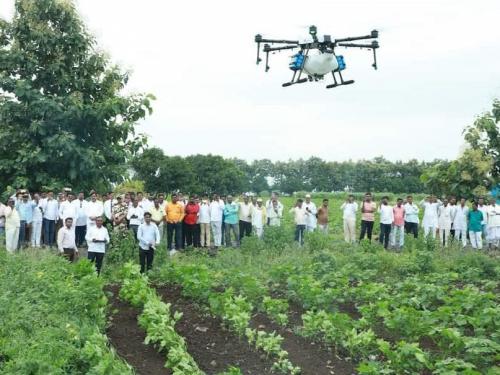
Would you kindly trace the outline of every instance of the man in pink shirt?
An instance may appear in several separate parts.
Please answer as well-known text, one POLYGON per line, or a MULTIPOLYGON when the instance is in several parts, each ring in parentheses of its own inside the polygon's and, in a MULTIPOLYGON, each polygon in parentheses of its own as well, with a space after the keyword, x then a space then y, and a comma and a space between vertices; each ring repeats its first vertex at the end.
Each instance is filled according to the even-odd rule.
POLYGON ((399 249, 402 249, 404 242, 404 229, 405 219, 404 221, 405 214, 405 210, 403 204, 403 199, 398 197, 396 206, 394 206, 393 210, 394 216, 394 220, 392 226, 391 234, 391 238, 390 242, 392 247, 399 249), (396 242, 396 237, 399 239, 396 242))
POLYGON ((363 240, 366 234, 370 243, 372 238, 372 232, 375 219, 375 213, 377 208, 376 203, 372 201, 372 196, 369 192, 365 194, 364 200, 361 205, 361 231, 359 241, 363 240))

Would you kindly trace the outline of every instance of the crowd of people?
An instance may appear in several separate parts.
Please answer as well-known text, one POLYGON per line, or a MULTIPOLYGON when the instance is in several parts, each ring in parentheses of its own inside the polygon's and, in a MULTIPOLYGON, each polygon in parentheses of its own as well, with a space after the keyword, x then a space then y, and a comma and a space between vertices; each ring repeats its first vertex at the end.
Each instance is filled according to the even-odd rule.
MULTIPOLYGON (((0 204, 0 235, 4 235, 7 251, 12 252, 24 246, 39 247, 57 247, 60 252, 73 261, 79 250, 86 242, 89 260, 96 262, 96 269, 100 272, 106 247, 110 240, 107 226, 117 233, 127 234, 130 230, 138 244, 142 272, 151 268, 155 251, 161 237, 166 238, 166 246, 171 256, 187 246, 216 249, 222 246, 239 247, 242 237, 254 235, 262 239, 266 226, 281 226, 285 209, 276 192, 265 202, 256 196, 244 194, 236 200, 233 196, 205 195, 200 197, 195 195, 186 198, 180 193, 172 194, 168 203, 163 193, 145 196, 140 192, 114 195, 112 191, 100 197, 93 190, 87 198, 83 192, 75 194, 68 188, 56 196, 51 191, 31 194, 25 190, 20 190, 8 199, 7 205, 0 204)), ((359 205, 351 194, 342 205, 345 242, 354 243, 366 238, 371 242, 376 215, 380 222, 379 241, 386 248, 402 249, 406 233, 417 238, 419 234, 420 210, 423 210, 422 228, 425 236, 438 237, 441 244, 446 247, 452 240, 460 241, 464 248, 469 242, 473 249, 481 249, 486 241, 489 248, 498 248, 500 240, 500 207, 493 198, 488 203, 482 198, 468 202, 463 197, 459 202, 453 197, 440 200, 433 196, 429 196, 418 204, 414 203, 412 196, 397 199, 394 205, 389 204, 389 198, 385 195, 378 206, 369 192, 359 205), (361 219, 360 236, 356 236, 356 225, 359 214, 361 219)), ((305 232, 317 231, 329 234, 329 199, 324 199, 318 208, 308 193, 304 199, 298 199, 288 212, 293 216, 295 227, 295 241, 303 245, 305 232)))

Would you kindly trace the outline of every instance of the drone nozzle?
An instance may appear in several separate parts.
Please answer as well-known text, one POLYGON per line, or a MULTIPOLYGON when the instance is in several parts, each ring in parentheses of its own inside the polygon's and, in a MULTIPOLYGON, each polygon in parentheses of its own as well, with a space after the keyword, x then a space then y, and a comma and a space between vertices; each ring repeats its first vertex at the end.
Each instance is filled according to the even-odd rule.
POLYGON ((372 41, 371 46, 373 49, 379 48, 379 44, 378 41, 372 41))
POLYGON ((378 38, 378 30, 372 30, 371 33, 371 38, 378 38))
POLYGON ((262 40, 262 35, 258 34, 256 35, 255 36, 255 42, 260 43, 262 40))
POLYGON ((311 25, 309 28, 309 31, 310 35, 314 36, 315 35, 317 34, 317 27, 315 25, 311 25))

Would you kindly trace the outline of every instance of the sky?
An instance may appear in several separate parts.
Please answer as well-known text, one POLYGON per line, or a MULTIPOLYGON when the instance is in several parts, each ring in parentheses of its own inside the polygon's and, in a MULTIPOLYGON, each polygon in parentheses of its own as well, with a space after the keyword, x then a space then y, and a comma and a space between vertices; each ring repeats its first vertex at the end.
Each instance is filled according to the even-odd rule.
MULTIPOLYGON (((77 8, 102 49, 108 52, 113 61, 133 72, 127 90, 155 94, 154 113, 139 124, 138 131, 148 134, 150 145, 161 147, 167 155, 214 154, 251 160, 256 159, 286 160, 317 156, 329 161, 368 159, 379 156, 392 160, 410 160, 455 159, 463 145, 462 131, 478 115, 490 109, 494 98, 500 98, 500 30, 497 19, 500 9, 499 0, 373 0, 245 1, 223 0, 202 1, 120 0, 76 0, 77 8), (378 71, 373 70, 371 52, 366 50, 338 49, 347 62, 344 79, 354 79, 356 84, 326 90, 326 81, 283 88, 281 84, 291 79, 288 63, 291 53, 287 51, 271 56, 269 73, 265 73, 263 64, 257 67, 254 37, 257 32, 268 38, 305 39, 310 24, 317 25, 319 35, 327 34, 335 38, 367 34, 373 29, 379 29, 378 71)), ((0 16, 12 16, 14 0, 0 0, 0 16)))

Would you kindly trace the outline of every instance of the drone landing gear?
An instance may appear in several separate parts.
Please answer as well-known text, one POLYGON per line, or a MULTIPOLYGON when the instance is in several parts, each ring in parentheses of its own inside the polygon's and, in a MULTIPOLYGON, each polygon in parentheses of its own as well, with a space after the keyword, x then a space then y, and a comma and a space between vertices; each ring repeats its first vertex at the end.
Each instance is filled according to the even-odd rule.
POLYGON ((282 84, 282 87, 286 87, 290 86, 294 84, 299 84, 307 82, 308 80, 307 78, 304 78, 300 79, 296 80, 298 81, 294 81, 292 78, 292 81, 288 82, 282 84))
POLYGON ((327 89, 334 88, 338 86, 345 85, 353 84, 356 81, 352 80, 347 80, 345 82, 340 71, 338 71, 338 72, 340 79, 340 83, 338 82, 336 77, 335 75, 335 71, 332 71, 332 75, 334 80, 334 83, 326 86, 327 89))

